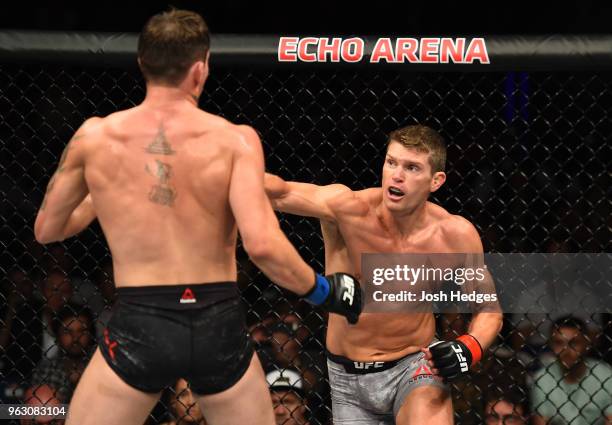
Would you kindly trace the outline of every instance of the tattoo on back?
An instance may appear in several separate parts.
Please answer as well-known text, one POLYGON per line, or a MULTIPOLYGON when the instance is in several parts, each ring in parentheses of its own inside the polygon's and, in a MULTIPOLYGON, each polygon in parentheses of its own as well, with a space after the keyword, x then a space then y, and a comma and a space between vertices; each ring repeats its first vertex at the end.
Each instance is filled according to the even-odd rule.
POLYGON ((150 175, 157 178, 158 184, 154 185, 151 189, 148 197, 151 202, 162 205, 168 206, 172 206, 177 195, 175 188, 169 183, 172 176, 172 165, 156 160, 155 161, 155 165, 149 168, 149 164, 145 165, 145 171, 150 175))
POLYGON ((174 155, 176 152, 172 148, 166 137, 164 128, 162 123, 159 128, 158 132, 153 141, 145 150, 147 153, 161 155, 174 155))

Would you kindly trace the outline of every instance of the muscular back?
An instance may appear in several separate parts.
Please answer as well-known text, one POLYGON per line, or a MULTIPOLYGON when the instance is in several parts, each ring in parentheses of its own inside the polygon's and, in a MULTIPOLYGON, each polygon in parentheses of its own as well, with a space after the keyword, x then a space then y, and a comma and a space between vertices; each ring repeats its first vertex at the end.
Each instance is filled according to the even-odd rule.
POLYGON ((83 136, 89 138, 85 164, 85 178, 101 225, 111 250, 115 268, 115 278, 118 286, 191 283, 236 280, 235 253, 236 227, 228 199, 233 150, 240 138, 233 125, 220 118, 197 109, 190 105, 169 105, 153 108, 145 104, 111 115, 97 123, 83 136))

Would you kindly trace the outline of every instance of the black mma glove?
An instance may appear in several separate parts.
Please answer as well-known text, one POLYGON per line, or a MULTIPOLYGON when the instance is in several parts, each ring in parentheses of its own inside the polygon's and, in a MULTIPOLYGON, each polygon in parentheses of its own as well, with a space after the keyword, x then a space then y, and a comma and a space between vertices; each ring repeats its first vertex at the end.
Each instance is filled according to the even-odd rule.
POLYGON ((343 273, 336 273, 326 276, 315 274, 315 282, 314 286, 308 293, 304 295, 307 301, 315 305, 321 306, 328 311, 345 316, 351 325, 357 323, 359 315, 362 310, 362 296, 359 282, 353 276, 343 273))
POLYGON ((483 352, 479 342, 472 336, 467 334, 459 337, 453 341, 441 341, 433 343, 428 347, 432 356, 431 360, 438 371, 438 374, 446 380, 453 380, 467 374, 470 368, 482 358, 483 352))

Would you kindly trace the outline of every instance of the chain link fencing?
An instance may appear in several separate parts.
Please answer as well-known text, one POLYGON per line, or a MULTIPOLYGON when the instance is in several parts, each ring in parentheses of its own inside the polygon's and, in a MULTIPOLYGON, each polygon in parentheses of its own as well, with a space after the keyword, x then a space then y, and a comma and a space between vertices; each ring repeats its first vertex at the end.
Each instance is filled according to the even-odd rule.
MULTIPOLYGON (((610 140, 612 133, 612 72, 602 71, 407 72, 403 68, 297 67, 250 67, 246 57, 243 64, 213 66, 199 106, 232 121, 252 125, 261 134, 268 170, 289 180, 326 184, 340 182, 356 190, 379 185, 388 132, 416 122, 437 129, 448 144, 447 182, 431 200, 475 223, 487 252, 609 252, 611 239, 610 140)), ((111 257, 97 222, 77 237, 43 247, 34 240, 32 223, 65 144, 87 116, 103 116, 139 103, 144 97, 144 82, 135 68, 49 63, 0 63, 1 264, 3 273, 0 316, 1 402, 21 402, 30 388, 47 384, 57 392, 57 398, 67 404, 95 342, 95 327, 105 322, 114 297, 111 257)), ((524 407, 524 412, 559 415, 574 424, 591 423, 585 418, 612 416, 610 367, 612 338, 609 314, 576 312, 586 325, 590 364, 601 368, 581 397, 559 395, 567 388, 560 380, 555 388, 539 387, 542 372, 557 360, 549 342, 551 316, 506 317, 498 339, 470 379, 452 384, 456 424, 485 424, 496 413, 484 410, 487 399, 507 398, 524 407)), ((326 315, 270 283, 250 262, 239 246, 239 283, 250 329, 265 368, 297 369, 304 381, 303 401, 288 405, 297 423, 328 424, 331 416, 324 347, 326 315)), ((280 214, 281 226, 302 256, 319 270, 323 270, 324 255, 319 223, 315 220, 280 214)), ((165 394, 146 423, 157 424, 196 411, 184 408, 191 403, 179 385, 165 394)), ((438 338, 450 338, 466 331, 469 315, 438 316, 438 338)))

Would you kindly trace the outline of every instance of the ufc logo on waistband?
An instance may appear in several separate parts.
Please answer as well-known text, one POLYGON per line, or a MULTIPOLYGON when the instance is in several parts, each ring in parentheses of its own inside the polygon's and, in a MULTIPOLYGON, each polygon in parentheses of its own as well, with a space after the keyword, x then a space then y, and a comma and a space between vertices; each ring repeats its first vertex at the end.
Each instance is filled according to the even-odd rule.
POLYGON ((467 372, 468 370, 467 358, 463 355, 463 351, 460 347, 452 346, 453 351, 455 352, 458 359, 461 370, 461 372, 467 372))
POLYGON ((354 365, 355 369, 366 369, 366 370, 370 368, 379 368, 384 366, 384 362, 356 362, 355 360, 354 365))
POLYGON ((343 276, 342 281, 343 279, 343 284, 346 289, 343 294, 342 299, 344 301, 348 301, 350 306, 352 306, 354 301, 355 285, 353 280, 346 276, 343 276))

